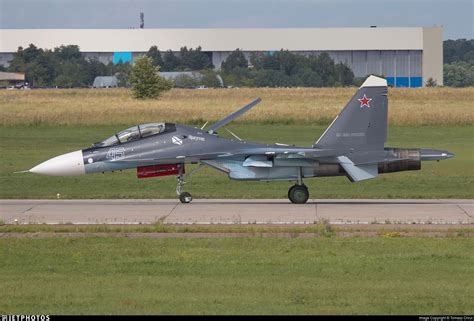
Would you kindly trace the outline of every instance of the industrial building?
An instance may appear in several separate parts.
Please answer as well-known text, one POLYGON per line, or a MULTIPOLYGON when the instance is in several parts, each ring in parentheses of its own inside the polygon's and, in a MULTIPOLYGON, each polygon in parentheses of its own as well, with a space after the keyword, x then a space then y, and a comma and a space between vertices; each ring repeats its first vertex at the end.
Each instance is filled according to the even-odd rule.
POLYGON ((20 46, 26 47, 31 43, 40 48, 51 49, 63 45, 78 45, 83 53, 88 57, 93 57, 104 63, 123 61, 133 62, 135 58, 147 52, 151 46, 156 45, 162 52, 170 50, 178 53, 181 47, 195 48, 201 46, 202 50, 209 55, 214 65, 218 69, 229 54, 237 48, 241 49, 247 57, 253 52, 263 52, 267 54, 283 49, 296 53, 311 55, 327 52, 336 62, 346 63, 353 71, 356 77, 364 77, 369 74, 383 75, 391 85, 398 87, 419 87, 424 85, 429 78, 433 78, 439 85, 443 85, 443 40, 441 27, 433 27, 387 28, 371 27, 369 28, 290 28, 218 29, 0 29, 0 64, 6 66, 20 46))

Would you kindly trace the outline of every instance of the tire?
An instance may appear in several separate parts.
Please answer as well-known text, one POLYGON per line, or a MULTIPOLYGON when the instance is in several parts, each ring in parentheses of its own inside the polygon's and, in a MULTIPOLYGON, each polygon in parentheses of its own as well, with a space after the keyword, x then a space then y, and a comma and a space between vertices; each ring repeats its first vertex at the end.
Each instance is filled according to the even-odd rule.
POLYGON ((180 202, 183 203, 190 203, 192 200, 193 199, 190 193, 186 192, 182 192, 179 197, 180 202))
POLYGON ((309 198, 309 192, 306 186, 304 185, 296 185, 292 187, 291 187, 288 193, 290 201, 295 204, 302 204, 306 203, 309 198))
POLYGON ((294 187, 298 185, 294 185, 290 187, 288 191, 288 199, 292 200, 291 199, 291 196, 290 196, 294 187))

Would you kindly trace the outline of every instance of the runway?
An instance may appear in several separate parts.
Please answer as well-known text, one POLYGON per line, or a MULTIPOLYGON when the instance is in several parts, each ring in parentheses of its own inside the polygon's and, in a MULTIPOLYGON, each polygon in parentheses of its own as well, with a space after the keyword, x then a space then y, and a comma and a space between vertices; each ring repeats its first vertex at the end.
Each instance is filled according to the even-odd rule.
POLYGON ((190 204, 182 204, 176 200, 155 200, 0 200, 0 218, 8 224, 147 224, 159 222, 166 224, 312 224, 316 222, 327 221, 332 224, 474 224, 474 200, 455 200, 451 199, 437 200, 386 199, 382 200, 362 199, 355 200, 349 199, 334 200, 324 199, 313 200, 303 205, 292 204, 287 200, 264 199, 260 200, 204 199, 196 199, 190 204))

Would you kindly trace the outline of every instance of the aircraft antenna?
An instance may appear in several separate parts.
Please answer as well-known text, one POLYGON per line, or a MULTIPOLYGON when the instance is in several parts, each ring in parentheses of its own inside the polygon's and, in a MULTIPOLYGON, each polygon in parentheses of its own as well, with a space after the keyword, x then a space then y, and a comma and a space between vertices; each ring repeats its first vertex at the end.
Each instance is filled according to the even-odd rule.
POLYGON ((228 129, 227 128, 223 128, 230 133, 230 134, 240 141, 242 141, 242 139, 238 137, 238 136, 228 129))
POLYGON ((207 125, 209 121, 206 121, 202 127, 201 128, 202 131, 206 125, 207 125))

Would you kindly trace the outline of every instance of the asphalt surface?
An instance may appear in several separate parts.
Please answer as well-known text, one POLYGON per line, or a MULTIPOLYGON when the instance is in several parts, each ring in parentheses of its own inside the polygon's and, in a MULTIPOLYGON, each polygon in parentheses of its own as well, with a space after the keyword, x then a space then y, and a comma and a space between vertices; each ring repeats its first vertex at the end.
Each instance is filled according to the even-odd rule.
POLYGON ((310 224, 324 220, 334 224, 474 224, 474 200, 420 200, 398 199, 375 200, 365 199, 353 200, 349 199, 333 200, 317 199, 302 205, 295 205, 286 200, 250 200, 198 199, 189 204, 183 204, 174 200, 0 200, 0 217, 6 224, 43 224, 146 224, 160 222, 170 224, 310 224))

